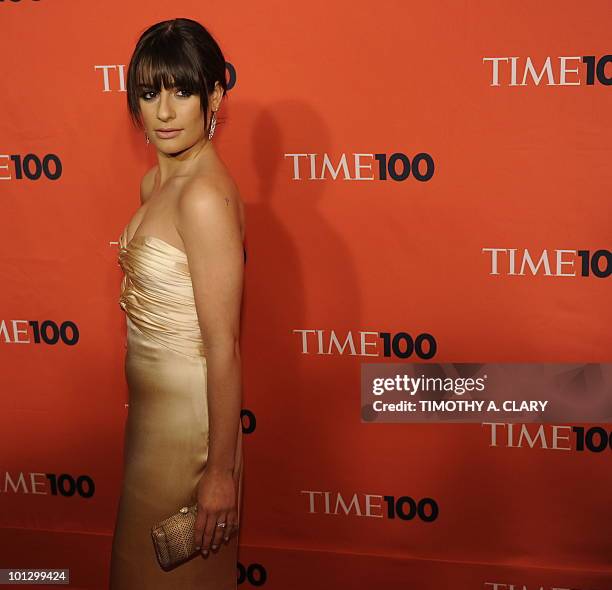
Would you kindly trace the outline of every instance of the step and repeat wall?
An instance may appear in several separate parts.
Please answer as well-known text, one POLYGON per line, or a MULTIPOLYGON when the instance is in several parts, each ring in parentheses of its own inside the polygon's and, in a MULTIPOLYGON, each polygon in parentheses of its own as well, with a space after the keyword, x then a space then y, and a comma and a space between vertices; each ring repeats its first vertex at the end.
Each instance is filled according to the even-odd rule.
POLYGON ((237 576, 239 586, 278 589, 393 588, 481 590, 612 589, 612 423, 389 423, 365 420, 359 391, 362 364, 429 362, 432 374, 459 363, 473 377, 483 363, 568 363, 567 379, 586 383, 612 359, 612 224, 610 3, 604 0, 576 4, 568 1, 336 2, 118 2, 92 3, 63 0, 0 0, 1 95, 0 150, 2 412, 0 416, 0 567, 70 567, 73 587, 105 588, 111 539, 122 476, 123 429, 129 406, 124 376, 125 316, 118 303, 122 274, 117 259, 119 234, 138 207, 141 175, 157 162, 154 149, 127 119, 126 68, 138 37, 152 23, 176 17, 196 18, 210 30, 226 55, 229 90, 220 111, 213 143, 238 183, 245 205, 247 257, 242 321, 244 490, 237 576), (426 356, 418 345, 425 335, 436 351, 426 356))

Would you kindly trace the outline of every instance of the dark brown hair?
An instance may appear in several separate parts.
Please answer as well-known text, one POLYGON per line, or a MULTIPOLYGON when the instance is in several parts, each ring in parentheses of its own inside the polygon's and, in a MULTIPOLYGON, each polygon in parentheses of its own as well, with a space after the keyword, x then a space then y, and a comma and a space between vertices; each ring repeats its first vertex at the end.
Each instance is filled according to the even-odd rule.
POLYGON ((156 23, 143 32, 138 41, 129 63, 127 75, 127 97, 129 113, 132 121, 138 128, 143 129, 139 100, 145 88, 160 93, 162 85, 166 88, 179 88, 200 96, 201 109, 204 116, 205 128, 208 132, 209 124, 207 113, 209 102, 209 96, 218 81, 223 90, 223 97, 227 94, 226 65, 224 56, 218 44, 206 28, 197 21, 186 18, 177 18, 156 23))

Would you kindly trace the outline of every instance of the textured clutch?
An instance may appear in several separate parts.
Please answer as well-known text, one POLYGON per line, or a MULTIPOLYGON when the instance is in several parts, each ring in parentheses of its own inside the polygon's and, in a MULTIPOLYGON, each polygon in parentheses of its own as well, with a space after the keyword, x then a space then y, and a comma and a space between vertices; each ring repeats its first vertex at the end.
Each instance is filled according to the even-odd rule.
POLYGON ((194 528, 197 511, 197 503, 190 506, 184 506, 175 514, 154 525, 151 530, 152 538, 158 560, 162 568, 168 569, 184 561, 199 551, 195 549, 194 528))

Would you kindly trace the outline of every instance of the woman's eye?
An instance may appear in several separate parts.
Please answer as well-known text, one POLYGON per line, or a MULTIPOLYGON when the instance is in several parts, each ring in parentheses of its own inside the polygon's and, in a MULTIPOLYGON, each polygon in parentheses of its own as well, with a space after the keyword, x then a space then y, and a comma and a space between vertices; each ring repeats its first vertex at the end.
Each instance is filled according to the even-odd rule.
MULTIPOLYGON (((142 92, 141 97, 142 99, 146 101, 152 100, 153 96, 148 96, 150 95, 154 95, 157 93, 154 91, 146 91, 142 92)), ((178 95, 185 98, 186 98, 190 97, 193 93, 190 91, 182 89, 177 90, 177 92, 182 94, 178 95)))

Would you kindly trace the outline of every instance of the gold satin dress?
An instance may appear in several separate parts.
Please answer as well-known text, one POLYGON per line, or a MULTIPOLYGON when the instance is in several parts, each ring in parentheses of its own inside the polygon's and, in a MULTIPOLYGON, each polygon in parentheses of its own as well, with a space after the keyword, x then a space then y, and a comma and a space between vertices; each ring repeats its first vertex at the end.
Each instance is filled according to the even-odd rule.
MULTIPOLYGON (((154 524, 178 511, 180 507, 195 503, 198 483, 207 461, 208 449, 207 367, 204 344, 199 326, 186 254, 163 240, 152 236, 138 236, 126 244, 127 226, 120 237, 118 261, 124 272, 119 303, 126 315, 127 333, 125 373, 129 394, 129 406, 125 430, 124 475, 113 537, 110 572, 110 590, 236 590, 238 537, 236 533, 215 552, 210 551, 206 558, 199 554, 168 571, 163 570, 157 560, 150 530, 154 524)), ((238 497, 238 514, 242 497, 242 430, 239 424, 235 467, 239 472, 238 497)))

